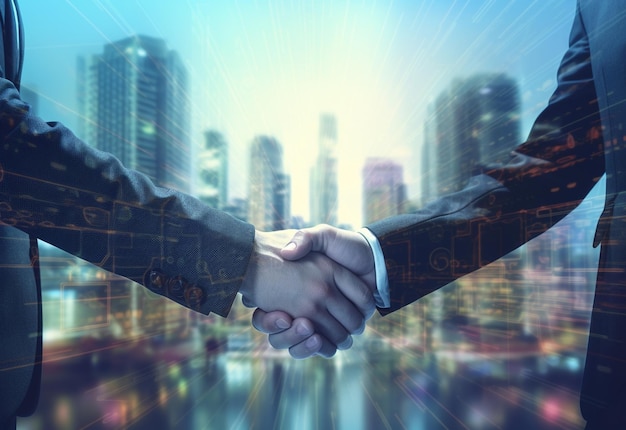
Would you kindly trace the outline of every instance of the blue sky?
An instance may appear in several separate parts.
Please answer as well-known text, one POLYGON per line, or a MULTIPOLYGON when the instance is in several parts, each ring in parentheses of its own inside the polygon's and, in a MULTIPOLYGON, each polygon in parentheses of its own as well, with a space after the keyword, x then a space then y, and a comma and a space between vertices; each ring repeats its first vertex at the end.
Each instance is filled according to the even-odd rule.
POLYGON ((479 72, 505 72, 517 79, 521 87, 525 132, 554 89, 556 69, 566 45, 575 5, 575 0, 527 1, 483 0, 367 1, 351 0, 306 1, 94 0, 20 0, 26 30, 26 57, 23 83, 40 93, 41 115, 47 120, 60 120, 75 129, 78 123, 74 86, 76 57, 100 52, 104 44, 138 33, 164 38, 181 55, 191 74, 194 136, 200 142, 202 130, 211 127, 224 133, 231 145, 232 196, 245 197, 249 143, 256 134, 272 134, 285 148, 285 166, 292 177, 293 213, 308 217, 309 169, 316 154, 318 118, 323 111, 337 115, 339 131, 339 221, 361 226, 361 170, 366 156, 390 156, 403 164, 411 198, 419 195, 418 171, 424 111, 428 103, 455 78, 479 72))

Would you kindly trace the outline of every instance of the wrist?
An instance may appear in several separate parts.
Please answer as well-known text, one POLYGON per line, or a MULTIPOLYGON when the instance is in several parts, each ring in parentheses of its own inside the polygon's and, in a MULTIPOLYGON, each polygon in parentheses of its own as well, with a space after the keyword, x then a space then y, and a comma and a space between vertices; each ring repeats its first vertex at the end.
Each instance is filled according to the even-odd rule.
MULTIPOLYGON (((271 276, 273 270, 280 270, 280 264, 284 261, 279 254, 280 251, 294 234, 294 230, 287 230, 272 232, 263 232, 255 229, 252 253, 242 282, 239 291, 246 300, 247 303, 256 306, 260 306, 259 299, 259 289, 265 286, 268 282, 268 276, 271 276), (265 277, 265 283, 261 278, 265 277)), ((272 288, 269 284, 267 287, 272 288)))
POLYGON ((255 288, 255 279, 257 278, 259 255, 261 246, 259 242, 262 241, 262 232, 255 230, 254 240, 252 245, 253 247, 248 264, 247 268, 244 274, 242 282, 240 287, 239 292, 247 301, 251 301, 255 288))

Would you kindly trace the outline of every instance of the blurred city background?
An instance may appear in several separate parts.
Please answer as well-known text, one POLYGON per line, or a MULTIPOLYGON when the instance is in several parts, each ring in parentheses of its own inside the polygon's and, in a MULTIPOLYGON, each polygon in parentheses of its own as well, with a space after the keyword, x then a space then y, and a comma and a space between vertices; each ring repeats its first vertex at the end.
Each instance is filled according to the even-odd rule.
MULTIPOLYGON (((354 230, 381 218, 420 209, 435 197, 462 188, 479 164, 502 160, 524 137, 554 89, 556 69, 566 45, 576 1, 529 2, 459 1, 333 2, 109 0, 21 0, 27 46, 22 95, 45 120, 64 122, 91 145, 116 154, 126 166, 141 170, 161 185, 192 193, 208 204, 267 231, 326 223, 354 230)), ((581 429, 578 394, 585 354, 597 256, 590 244, 604 194, 594 191, 575 212, 552 230, 504 258, 387 317, 374 316, 363 335, 355 337, 354 347, 329 359, 292 360, 285 351, 274 351, 250 325, 251 311, 237 302, 227 319, 196 314, 41 242, 44 325, 44 370, 41 403, 35 415, 18 421, 18 429, 472 429, 581 429)))

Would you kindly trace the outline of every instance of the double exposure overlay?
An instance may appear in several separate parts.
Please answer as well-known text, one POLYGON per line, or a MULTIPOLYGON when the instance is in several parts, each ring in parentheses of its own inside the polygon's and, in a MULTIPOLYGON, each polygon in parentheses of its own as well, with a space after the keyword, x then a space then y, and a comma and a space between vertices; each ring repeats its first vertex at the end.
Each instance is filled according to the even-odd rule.
MULTIPOLYGON (((114 154, 127 166, 143 172, 160 185, 193 194, 206 203, 267 231, 326 223, 348 229, 421 208, 436 197, 462 189, 480 164, 502 161, 524 138, 555 88, 557 68, 566 49, 576 1, 516 2, 431 0, 405 1, 285 1, 45 0, 21 0, 26 46, 21 95, 44 120, 62 122, 89 144, 114 154)), ((226 318, 198 314, 41 242, 44 334, 41 400, 34 416, 18 420, 18 429, 425 429, 577 429, 584 425, 579 409, 579 393, 586 350, 598 255, 592 246, 594 230, 604 202, 602 181, 579 207, 554 228, 514 252, 388 316, 375 315, 350 350, 338 352, 332 359, 293 360, 286 351, 276 351, 249 323, 253 311, 237 303, 226 318)))

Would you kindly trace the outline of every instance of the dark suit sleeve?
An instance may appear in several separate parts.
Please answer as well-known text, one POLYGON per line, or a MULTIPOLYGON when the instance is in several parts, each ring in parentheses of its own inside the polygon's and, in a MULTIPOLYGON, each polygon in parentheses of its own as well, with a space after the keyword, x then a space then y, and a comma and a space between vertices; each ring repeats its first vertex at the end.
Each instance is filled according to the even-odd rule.
POLYGON ((254 227, 226 214, 207 207, 193 197, 168 189, 156 187, 146 176, 126 168, 114 157, 86 145, 65 127, 57 123, 47 123, 32 115, 11 82, 0 78, 0 220, 105 269, 142 284, 154 291, 202 313, 214 312, 223 316, 227 314, 238 291, 250 257, 254 235, 254 227))
POLYGON ((416 213, 392 217, 366 226, 378 237, 385 259, 390 288, 391 308, 381 310, 382 314, 392 312, 468 273, 472 272, 505 255, 554 225, 578 205, 604 173, 603 149, 599 115, 593 79, 587 38, 578 15, 570 36, 570 46, 559 67, 557 88, 544 111, 536 119, 528 140, 513 152, 510 162, 502 165, 483 166, 482 173, 472 178, 465 190, 440 198, 416 213))

